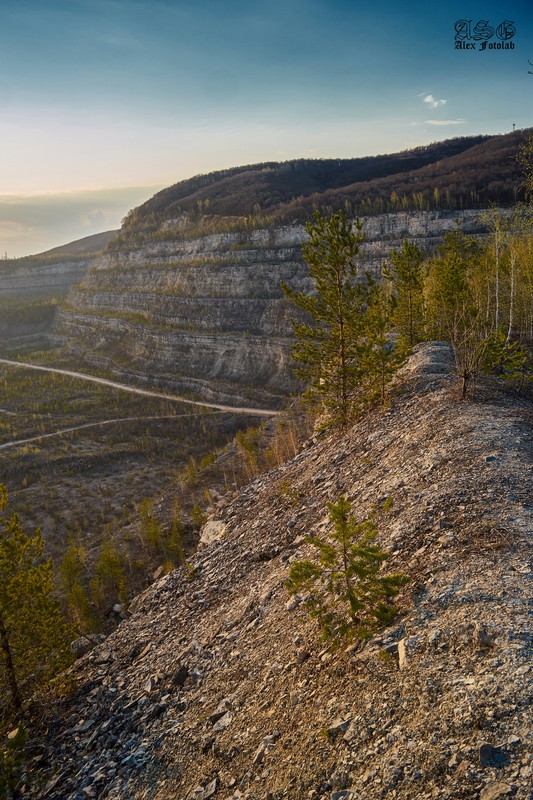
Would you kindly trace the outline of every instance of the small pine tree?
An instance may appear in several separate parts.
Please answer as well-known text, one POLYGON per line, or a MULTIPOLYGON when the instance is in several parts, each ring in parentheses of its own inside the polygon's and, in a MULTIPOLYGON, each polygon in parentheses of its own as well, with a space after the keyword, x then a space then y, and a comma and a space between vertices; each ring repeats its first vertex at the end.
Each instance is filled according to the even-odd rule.
POLYGON ((108 534, 101 543, 99 556, 94 568, 94 572, 91 582, 92 597, 100 612, 103 613, 118 602, 126 606, 129 600, 124 564, 124 560, 108 534))
POLYGON ((383 285, 378 283, 367 277, 367 306, 365 316, 365 337, 360 347, 359 363, 360 367, 360 383, 359 392, 366 402, 371 404, 377 402, 382 406, 386 405, 388 385, 402 360, 402 353, 396 346, 390 335, 392 313, 395 305, 394 299, 387 294, 383 285))
POLYGON ((343 211, 326 218, 316 211, 313 221, 307 223, 306 230, 309 238, 302 247, 304 257, 315 285, 315 292, 311 294, 296 292, 282 282, 286 294, 304 313, 311 322, 292 321, 296 340, 291 353, 298 366, 295 374, 309 385, 304 397, 315 405, 322 404, 334 423, 344 426, 350 421, 360 377, 359 358, 359 346, 361 339, 365 297, 361 286, 357 284, 357 266, 355 261, 364 238, 361 223, 357 220, 354 226, 343 211))
POLYGON ((139 507, 141 530, 141 539, 143 543, 153 553, 160 553, 162 549, 163 538, 162 529, 155 516, 153 510, 153 501, 149 498, 144 497, 139 507))
POLYGON ((423 254, 416 244, 405 239, 401 250, 393 250, 391 254, 392 264, 384 267, 384 276, 392 282, 394 296, 396 300, 391 318, 399 335, 399 349, 405 352, 411 350, 414 345, 423 340, 424 330, 423 274, 422 270, 423 254))
POLYGON ((483 366, 487 371, 511 381, 518 381, 531 377, 526 368, 529 360, 527 351, 517 342, 510 341, 501 325, 487 340, 483 366))
POLYGON ((386 385, 400 362, 389 338, 393 301, 368 273, 358 277, 356 258, 364 238, 359 220, 352 223, 343 211, 326 218, 318 212, 306 228, 309 237, 302 247, 315 286, 313 294, 295 292, 282 282, 285 293, 304 313, 309 321, 292 321, 296 340, 291 354, 297 364, 296 375, 308 384, 303 398, 325 413, 327 422, 342 427, 348 425, 365 406, 378 400, 385 403, 386 385))
POLYGON ((250 478, 257 474, 259 470, 260 438, 260 427, 248 427, 246 431, 242 430, 237 431, 235 438, 237 449, 244 459, 247 476, 250 478))
POLYGON ((98 628, 98 623, 90 602, 83 580, 83 573, 86 567, 87 554, 82 546, 72 543, 67 547, 59 568, 59 574, 70 617, 78 629, 84 633, 95 632, 98 628))
MULTIPOLYGON (((44 543, 39 529, 31 537, 23 532, 17 514, 10 517, 0 517, 0 683, 4 696, 10 696, 12 710, 16 713, 20 711, 24 697, 46 682, 58 671, 68 663, 72 656, 68 644, 75 636, 61 615, 58 601, 54 593, 53 568, 51 560, 43 561, 44 543)), ((0 484, 0 512, 7 506, 8 499, 6 487, 0 484)))
POLYGON ((325 538, 311 536, 306 540, 317 549, 317 561, 305 560, 293 563, 285 586, 291 595, 301 591, 310 593, 306 604, 311 616, 319 621, 325 639, 331 639, 338 644, 356 639, 365 640, 381 627, 391 622, 398 611, 391 601, 408 579, 402 574, 380 575, 381 566, 389 555, 374 543, 377 533, 375 523, 370 519, 359 522, 352 517, 350 504, 343 496, 335 503, 328 503, 332 527, 325 538))
POLYGON ((184 563, 185 559, 185 553, 183 543, 184 526, 177 512, 175 512, 173 516, 171 525, 164 543, 164 553, 166 558, 166 562, 171 568, 184 563))

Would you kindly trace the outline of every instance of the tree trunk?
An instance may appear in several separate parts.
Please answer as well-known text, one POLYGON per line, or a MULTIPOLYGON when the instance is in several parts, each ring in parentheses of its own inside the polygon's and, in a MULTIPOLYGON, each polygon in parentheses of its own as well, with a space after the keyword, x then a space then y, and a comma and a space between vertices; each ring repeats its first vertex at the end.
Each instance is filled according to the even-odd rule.
POLYGON ((468 369, 464 368, 462 372, 462 382, 461 399, 463 400, 466 398, 470 379, 470 373, 468 369))
POLYGON ((2 616, 0 614, 0 647, 3 652, 5 661, 5 666, 11 694, 11 702, 15 715, 22 709, 22 701, 16 677, 8 635, 2 616))
POLYGON ((514 318, 515 292, 515 255, 511 251, 510 260, 510 289, 509 312, 509 319, 507 335, 507 343, 511 340, 513 330, 514 318))

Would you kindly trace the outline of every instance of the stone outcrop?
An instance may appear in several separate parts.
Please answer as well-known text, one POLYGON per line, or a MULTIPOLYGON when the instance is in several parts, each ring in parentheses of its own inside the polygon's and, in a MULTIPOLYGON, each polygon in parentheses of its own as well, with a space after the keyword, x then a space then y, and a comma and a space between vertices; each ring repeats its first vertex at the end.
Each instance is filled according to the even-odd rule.
MULTIPOLYGON (((192 391, 205 399, 246 400, 277 406, 289 392, 298 388, 289 367, 292 330, 290 320, 296 309, 284 298, 280 280, 305 293, 313 290, 300 250, 306 232, 301 224, 264 230, 227 232, 187 238, 180 228, 180 220, 169 220, 151 238, 138 245, 132 237, 102 256, 80 285, 70 292, 67 307, 58 313, 56 331, 63 337, 76 359, 83 357, 88 364, 103 366, 117 375, 127 374, 176 391, 192 391)), ((364 219, 365 242, 361 252, 359 271, 380 275, 381 265, 406 236, 425 249, 433 249, 445 231, 454 227, 457 218, 462 220, 464 230, 478 235, 484 230, 479 211, 449 212, 429 211, 388 214, 364 219)))
POLYGON ((483 386, 477 403, 457 403, 449 373, 451 361, 447 345, 421 345, 399 375, 391 409, 371 414, 344 434, 310 440, 297 456, 226 499, 210 523, 220 533, 183 567, 162 578, 135 600, 119 629, 74 664, 68 680, 75 687, 71 697, 58 703, 41 732, 32 732, 31 765, 55 766, 37 796, 49 800, 124 800, 219 797, 223 800, 383 800, 466 800, 505 797, 528 800, 532 773, 527 749, 531 672, 528 647, 527 606, 529 594, 532 516, 530 485, 531 449, 530 404, 483 386), (284 585, 291 562, 311 554, 306 535, 323 533, 330 524, 326 503, 344 493, 359 519, 377 509, 380 545, 390 553, 387 570, 410 576, 399 599, 399 618, 363 645, 332 651, 306 612, 305 597, 289 599, 284 585))

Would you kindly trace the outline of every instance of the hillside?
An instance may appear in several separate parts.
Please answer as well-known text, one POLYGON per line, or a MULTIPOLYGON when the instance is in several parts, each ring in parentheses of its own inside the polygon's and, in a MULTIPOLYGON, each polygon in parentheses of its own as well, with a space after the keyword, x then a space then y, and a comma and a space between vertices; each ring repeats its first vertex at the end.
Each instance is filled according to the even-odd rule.
POLYGON ((117 229, 91 235, 48 250, 35 256, 31 256, 28 258, 41 259, 59 256, 75 256, 94 255, 99 253, 104 250, 110 241, 115 237, 118 232, 117 229))
MULTIPOLYGON (((66 303, 58 311, 55 332, 63 340, 69 363, 85 363, 85 369, 103 368, 122 379, 150 382, 176 393, 189 392, 207 401, 278 408, 298 386, 289 369, 294 307, 285 298, 279 281, 283 280, 296 290, 312 291, 312 285, 300 248, 306 235, 304 225, 295 224, 244 231, 232 231, 191 236, 174 235, 108 251, 95 264, 81 283, 70 291, 66 303)), ((459 218, 467 234, 483 235, 487 229, 480 210, 437 211, 399 212, 362 218, 366 239, 357 262, 360 275, 367 271, 378 276, 392 249, 400 247, 406 236, 425 250, 432 252, 446 230, 452 229, 459 218)))
POLYGON ((71 697, 56 704, 33 742, 32 765, 56 768, 38 797, 60 800, 80 797, 165 800, 171 798, 239 800, 392 799, 496 800, 505 797, 528 799, 531 773, 526 750, 528 707, 527 608, 532 511, 530 490, 531 406, 490 386, 481 387, 479 402, 459 404, 453 397, 448 346, 432 343, 419 346, 399 375, 392 407, 385 413, 373 413, 344 434, 309 441, 297 457, 219 502, 209 528, 220 537, 195 555, 188 566, 163 577, 134 601, 127 618, 107 640, 75 663, 69 677, 75 688, 71 697), (361 519, 392 497, 393 511, 379 514, 380 543, 392 554, 386 568, 411 576, 400 598, 400 616, 363 647, 330 652, 298 598, 289 599, 283 585, 290 563, 308 553, 305 536, 329 526, 326 503, 344 493, 361 519))
POLYGON ((478 237, 487 234, 487 224, 483 217, 488 202, 499 202, 505 206, 515 201, 522 178, 516 156, 528 132, 520 131, 502 136, 459 138, 391 155, 339 160, 304 160, 239 167, 185 180, 160 192, 127 216, 120 232, 59 308, 54 329, 66 363, 104 370, 122 380, 133 380, 178 393, 189 392, 200 399, 237 405, 281 406, 288 394, 300 389, 289 371, 294 309, 285 299, 279 282, 284 281, 295 290, 313 291, 300 248, 306 236, 304 223, 316 208, 341 207, 361 217, 366 238, 358 262, 359 272, 380 276, 382 265, 406 237, 432 253, 445 232, 461 221, 466 232, 478 237))
POLYGON ((0 294, 9 292, 35 294, 45 290, 63 290, 82 278, 93 259, 102 252, 118 231, 109 231, 89 236, 38 254, 14 259, 4 259, 0 261, 0 294))
POLYGON ((270 162, 235 168, 198 176, 178 183, 158 193, 145 203, 130 212, 117 239, 111 243, 111 248, 118 247, 122 241, 153 233, 170 221, 182 217, 182 228, 208 229, 216 218, 249 218, 259 225, 263 222, 281 224, 305 220, 315 208, 330 205, 336 209, 350 203, 354 214, 376 213, 400 209, 465 208, 515 202, 522 177, 515 157, 530 131, 525 130, 498 136, 461 137, 393 154, 349 159, 301 159, 280 163, 270 162), (391 199, 392 191, 399 197, 391 199))

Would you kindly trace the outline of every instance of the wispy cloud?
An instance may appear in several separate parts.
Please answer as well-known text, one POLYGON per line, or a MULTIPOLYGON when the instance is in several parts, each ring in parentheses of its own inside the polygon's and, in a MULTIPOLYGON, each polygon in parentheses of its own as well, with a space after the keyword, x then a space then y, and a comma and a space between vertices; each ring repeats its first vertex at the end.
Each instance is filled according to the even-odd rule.
POLYGON ((467 120, 463 119, 459 119, 451 120, 450 119, 440 120, 429 119, 424 121, 425 123, 430 125, 439 126, 458 125, 465 124, 467 120))
POLYGON ((428 94, 423 97, 423 102, 427 104, 430 108, 437 108, 446 104, 448 100, 444 99, 436 99, 432 94, 428 94))

